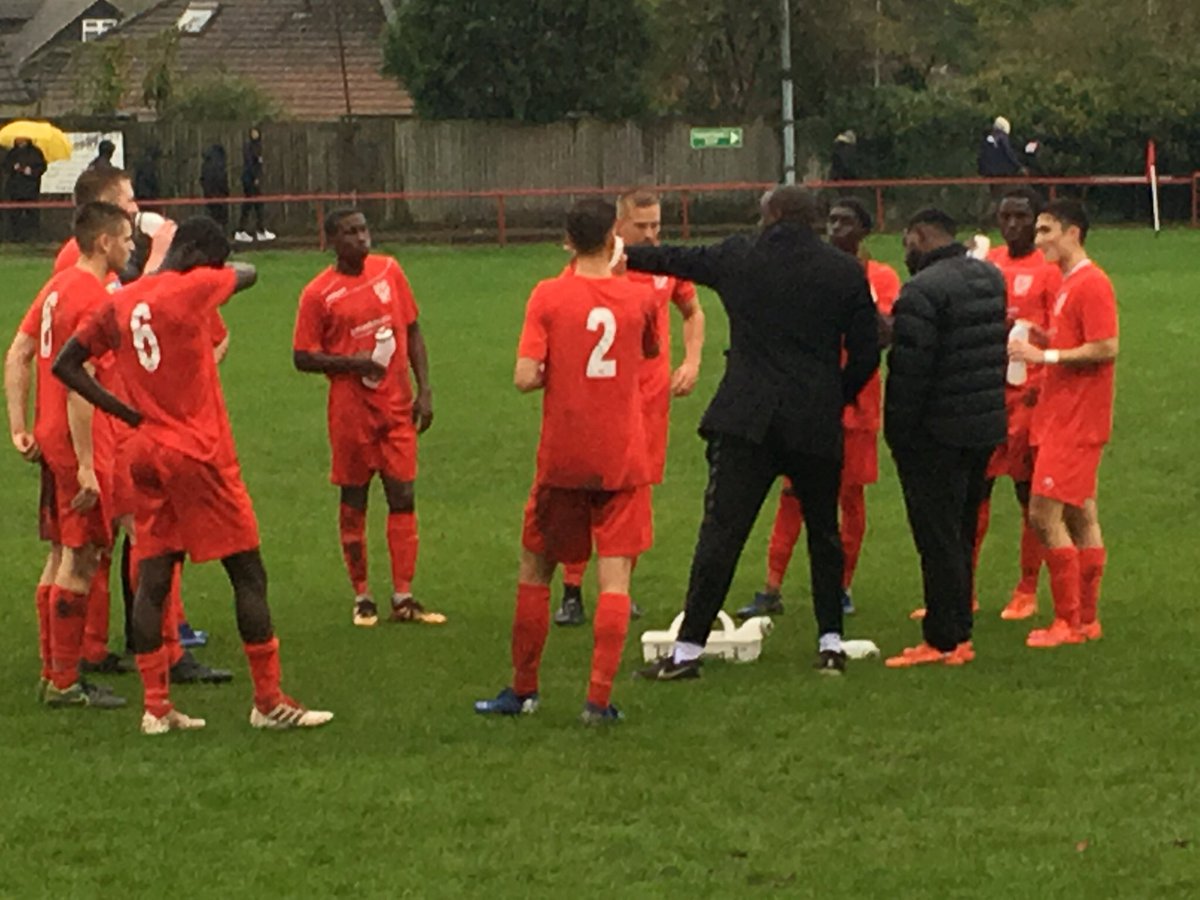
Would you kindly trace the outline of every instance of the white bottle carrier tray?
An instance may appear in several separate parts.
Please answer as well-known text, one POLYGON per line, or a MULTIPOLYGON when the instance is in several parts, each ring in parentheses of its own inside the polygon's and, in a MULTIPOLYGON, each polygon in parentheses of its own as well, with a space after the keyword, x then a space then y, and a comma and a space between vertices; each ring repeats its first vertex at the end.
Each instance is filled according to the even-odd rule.
MULTIPOLYGON (((767 616, 753 617, 738 627, 729 615, 722 611, 718 615, 719 627, 714 629, 703 652, 705 656, 741 662, 755 661, 761 654, 763 641, 773 628, 773 621, 767 616)), ((684 617, 682 611, 665 631, 646 631, 641 638, 644 658, 648 663, 670 655, 684 617)))

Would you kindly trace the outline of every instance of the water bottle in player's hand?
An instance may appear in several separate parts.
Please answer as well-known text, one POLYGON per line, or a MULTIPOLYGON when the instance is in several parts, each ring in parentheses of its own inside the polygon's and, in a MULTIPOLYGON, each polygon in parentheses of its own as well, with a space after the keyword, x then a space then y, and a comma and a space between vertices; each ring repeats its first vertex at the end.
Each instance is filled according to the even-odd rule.
MULTIPOLYGON (((394 333, 390 326, 382 326, 375 333, 376 345, 371 357, 372 361, 376 363, 385 369, 389 366, 391 360, 396 350, 396 343, 394 333)), ((378 389, 383 379, 368 378, 364 377, 362 381, 365 386, 372 389, 378 389)))
MULTIPOLYGON (((1010 359, 1007 370, 1007 384, 1017 387, 1024 385, 1027 379, 1027 364, 1023 361, 1010 359)), ((1031 322, 1020 318, 1014 324, 1009 335, 1009 341, 1028 341, 1031 335, 1031 322)))

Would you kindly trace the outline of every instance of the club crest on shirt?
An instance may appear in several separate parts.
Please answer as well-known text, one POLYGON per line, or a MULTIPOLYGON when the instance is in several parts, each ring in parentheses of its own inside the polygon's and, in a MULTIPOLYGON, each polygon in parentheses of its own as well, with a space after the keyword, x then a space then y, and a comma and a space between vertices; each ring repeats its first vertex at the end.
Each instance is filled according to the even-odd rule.
POLYGON ((661 291, 666 289, 669 284, 669 277, 664 275, 655 275, 653 278, 653 282, 655 289, 661 291))
POLYGON ((1032 275, 1024 274, 1020 274, 1015 277, 1013 284, 1013 292, 1018 296, 1024 296, 1028 294, 1033 284, 1034 279, 1032 275))
POLYGON ((391 292, 390 285, 385 281, 379 281, 374 284, 374 290, 382 304, 389 304, 391 301, 391 292))

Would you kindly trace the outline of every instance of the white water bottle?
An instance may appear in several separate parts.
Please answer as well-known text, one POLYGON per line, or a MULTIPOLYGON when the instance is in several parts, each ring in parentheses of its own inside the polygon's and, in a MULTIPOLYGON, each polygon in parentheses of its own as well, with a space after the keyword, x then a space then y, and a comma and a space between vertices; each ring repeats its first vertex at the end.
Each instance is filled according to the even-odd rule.
MULTIPOLYGON (((1008 365, 1006 379, 1009 385, 1019 387, 1025 384, 1027 380, 1027 364, 1023 361, 1010 359, 1008 365)), ((1031 333, 1031 322, 1019 318, 1014 324, 1009 335, 1009 341, 1028 341, 1031 333)))
MULTIPOLYGON (((396 343, 394 333, 391 327, 385 325, 379 328, 375 333, 376 345, 371 357, 372 361, 387 369, 396 350, 396 343)), ((371 389, 376 389, 382 384, 382 379, 376 379, 363 377, 362 381, 365 386, 371 389)))

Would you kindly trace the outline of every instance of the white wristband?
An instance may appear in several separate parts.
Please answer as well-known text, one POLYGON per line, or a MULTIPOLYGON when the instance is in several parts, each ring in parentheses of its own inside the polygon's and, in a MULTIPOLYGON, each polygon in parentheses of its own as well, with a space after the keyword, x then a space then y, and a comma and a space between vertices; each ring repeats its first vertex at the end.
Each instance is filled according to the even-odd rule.
POLYGON ((1050 365, 1059 364, 1061 355, 1058 349, 1051 349, 1044 352, 1044 358, 1043 362, 1050 365))

